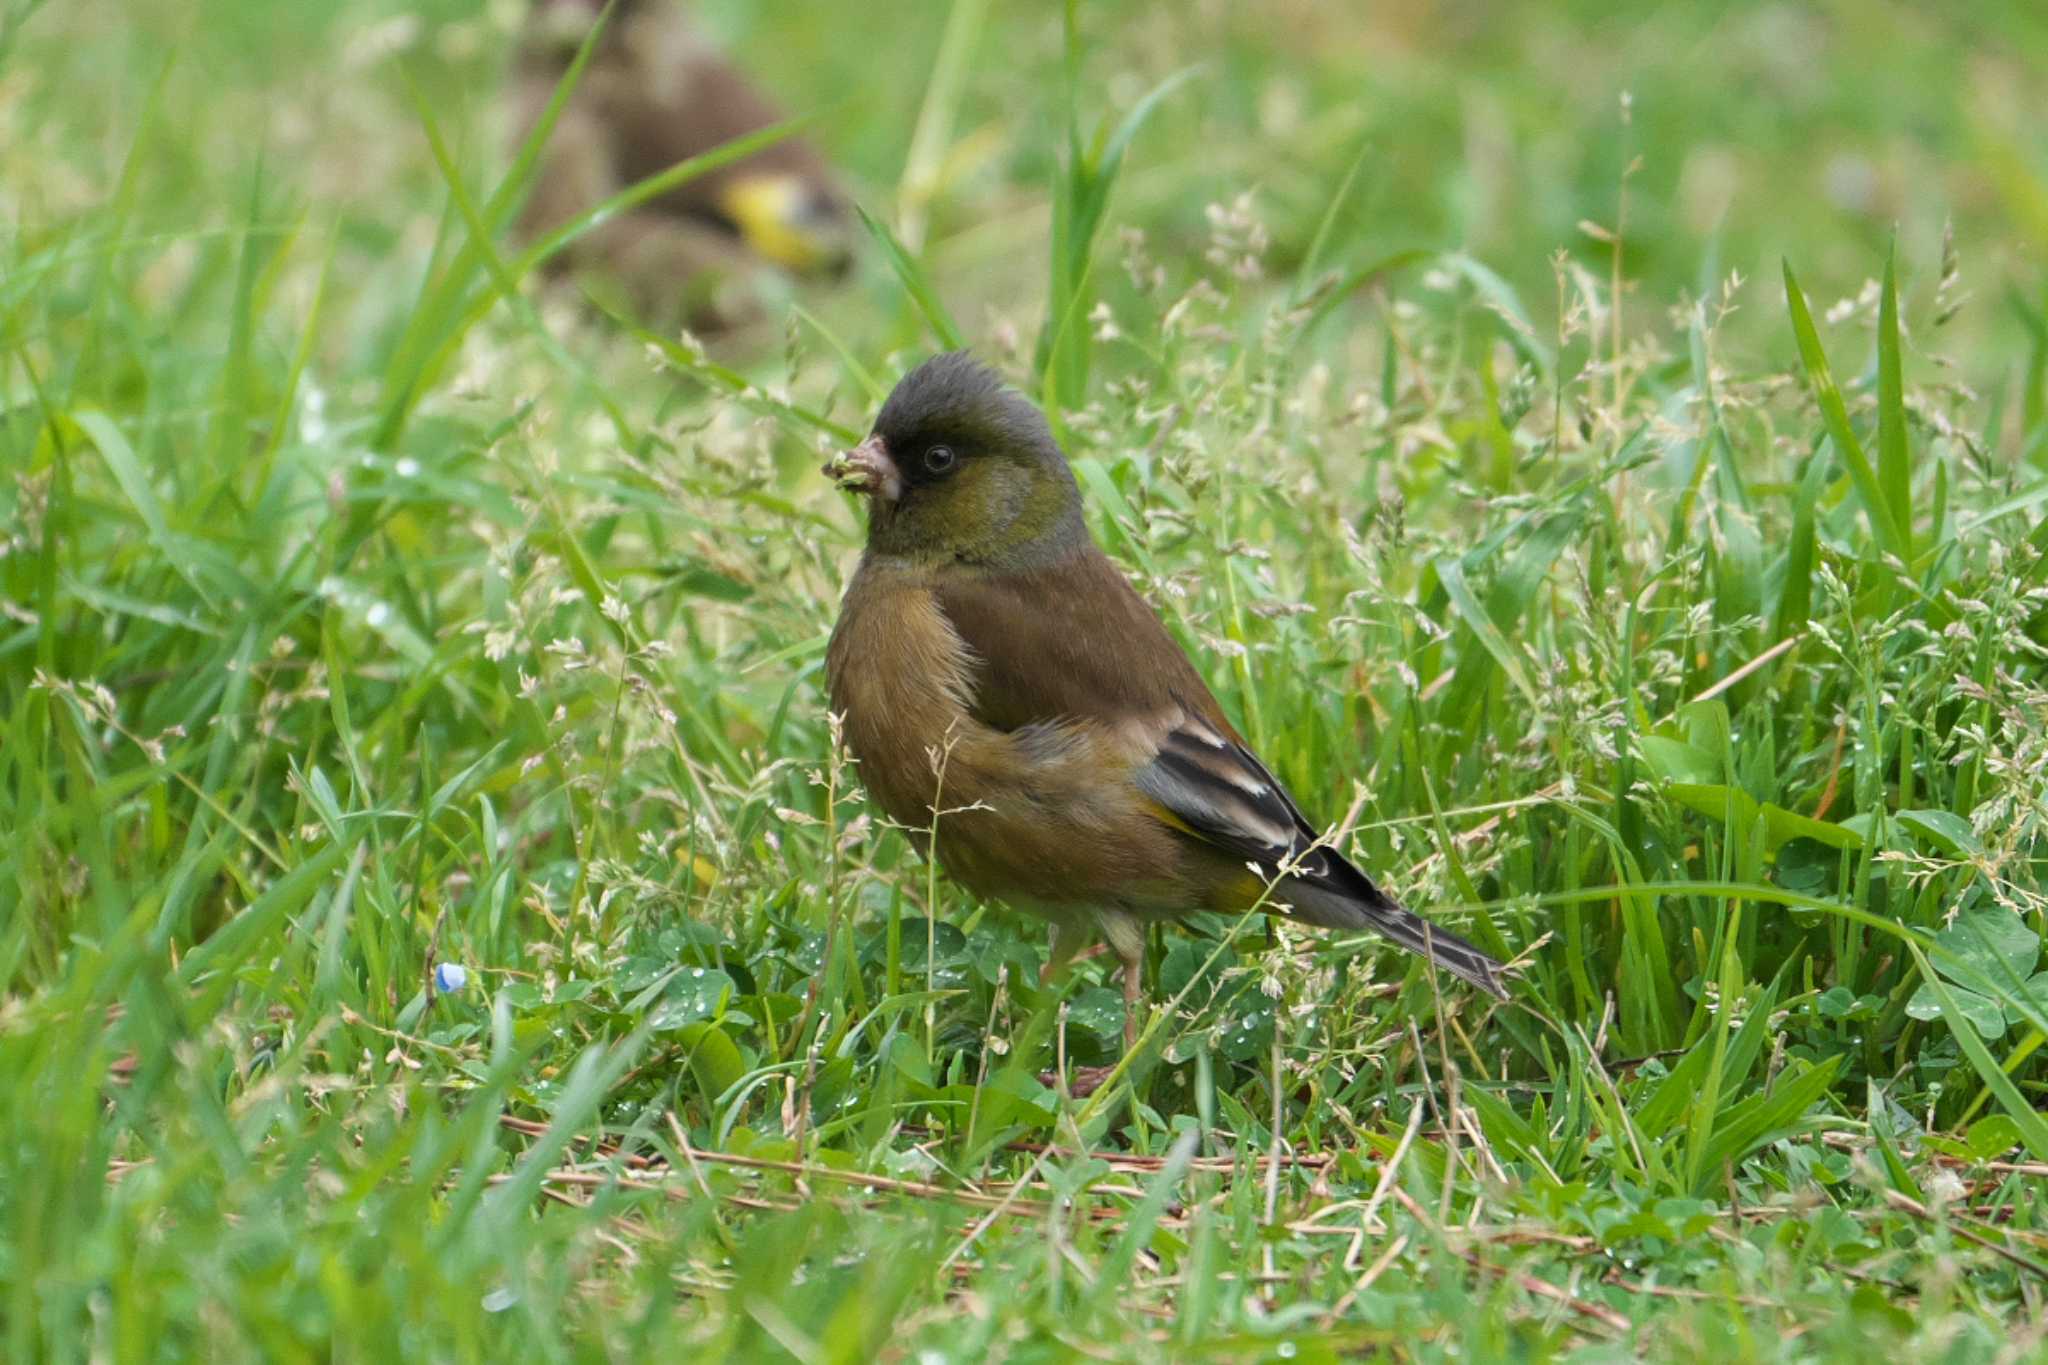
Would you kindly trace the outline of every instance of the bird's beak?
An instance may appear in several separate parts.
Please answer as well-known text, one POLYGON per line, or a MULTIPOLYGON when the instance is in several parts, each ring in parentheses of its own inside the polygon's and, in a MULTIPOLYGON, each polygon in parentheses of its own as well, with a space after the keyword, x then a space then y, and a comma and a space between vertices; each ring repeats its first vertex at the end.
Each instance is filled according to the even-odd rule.
POLYGON ((872 435, 856 447, 837 456, 824 466, 823 473, 848 491, 868 493, 893 502, 899 499, 904 488, 901 471, 879 435, 872 435))
POLYGON ((839 275, 846 269, 852 257, 845 216, 831 196, 798 175, 774 173, 739 174, 718 195, 719 208, 757 255, 796 274, 839 275))

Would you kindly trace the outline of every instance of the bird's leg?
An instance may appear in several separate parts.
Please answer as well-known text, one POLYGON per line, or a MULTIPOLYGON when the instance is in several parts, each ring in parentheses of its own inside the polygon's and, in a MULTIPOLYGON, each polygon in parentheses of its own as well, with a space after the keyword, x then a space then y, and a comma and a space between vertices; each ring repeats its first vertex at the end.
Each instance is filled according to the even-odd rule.
MULTIPOLYGON (((1041 986, 1049 986, 1075 959, 1101 952, 1103 944, 1089 944, 1093 936, 1092 926, 1084 921, 1055 920, 1051 928, 1048 958, 1040 973, 1041 986)), ((1105 1066, 1083 1066, 1073 1068, 1069 1079, 1069 1093, 1076 1098, 1085 1098, 1099 1088, 1114 1068, 1105 1066)), ((1057 1086, 1062 1079, 1057 1072, 1045 1072, 1039 1078, 1047 1086, 1057 1086)), ((1131 1037, 1127 1019, 1126 1038, 1131 1037)))
MULTIPOLYGON (((1123 968, 1124 1002, 1124 1052, 1127 1059, 1137 1048, 1139 1015, 1143 1004, 1142 967, 1144 955, 1144 941, 1141 933, 1134 941, 1126 935, 1112 935, 1111 946, 1117 953, 1123 968)), ((1072 1069, 1069 1092, 1076 1098, 1084 1098, 1094 1093, 1118 1070, 1118 1066, 1085 1066, 1072 1069)))
POLYGON ((1087 926, 1070 921, 1056 920, 1051 927, 1047 960, 1040 972, 1041 986, 1048 986, 1081 951, 1087 944, 1090 935, 1087 926))
POLYGON ((1124 983, 1124 1041, 1126 1054, 1133 1052, 1137 1046, 1139 1012, 1143 1001, 1142 970, 1147 938, 1146 923, 1140 918, 1126 910, 1105 910, 1098 913, 1098 921, 1104 938, 1115 953, 1123 968, 1124 983))
POLYGON ((1124 980, 1124 1040, 1126 1054, 1136 1050, 1138 1036, 1138 1017, 1143 995, 1142 981, 1143 943, 1141 938, 1134 951, 1121 952, 1124 980))

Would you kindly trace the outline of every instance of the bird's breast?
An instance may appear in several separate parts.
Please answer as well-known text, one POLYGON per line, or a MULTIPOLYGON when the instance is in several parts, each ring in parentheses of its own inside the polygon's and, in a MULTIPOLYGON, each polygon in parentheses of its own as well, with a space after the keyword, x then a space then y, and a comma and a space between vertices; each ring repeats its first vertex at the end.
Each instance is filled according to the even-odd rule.
POLYGON ((934 804, 944 808, 943 767, 950 747, 965 740, 971 727, 972 655, 942 611, 924 574, 865 561, 849 587, 826 656, 831 709, 841 717, 844 740, 872 797, 892 819, 915 830, 930 823, 934 804))
POLYGON ((1180 834, 1147 812, 1152 806, 1128 777, 1149 741, 1134 726, 1093 722, 1063 711, 999 729, 981 716, 986 698, 975 695, 985 661, 965 639, 928 574, 869 558, 849 586, 826 657, 831 704, 869 797, 957 880, 976 892, 1025 904, 1123 906, 1146 914, 1203 903, 1186 879, 1180 834))

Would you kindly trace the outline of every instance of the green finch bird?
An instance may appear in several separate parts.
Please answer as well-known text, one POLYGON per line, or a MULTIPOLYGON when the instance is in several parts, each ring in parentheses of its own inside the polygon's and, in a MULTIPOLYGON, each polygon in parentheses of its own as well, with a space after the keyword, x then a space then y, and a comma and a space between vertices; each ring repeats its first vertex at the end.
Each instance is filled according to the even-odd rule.
POLYGON ((898 383, 863 443, 827 467, 827 473, 870 500, 867 546, 846 592, 827 655, 830 700, 870 798, 961 885, 1051 921, 1051 974, 1098 933, 1123 963, 1126 1048, 1135 1043, 1145 926, 1203 910, 1239 914, 1256 904, 1302 924, 1340 930, 1370 929, 1495 997, 1507 998, 1499 963, 1469 942, 1405 909, 1331 846, 1230 722, 1184 651, 1088 532, 1077 483, 1041 412, 966 353, 929 360, 898 383))

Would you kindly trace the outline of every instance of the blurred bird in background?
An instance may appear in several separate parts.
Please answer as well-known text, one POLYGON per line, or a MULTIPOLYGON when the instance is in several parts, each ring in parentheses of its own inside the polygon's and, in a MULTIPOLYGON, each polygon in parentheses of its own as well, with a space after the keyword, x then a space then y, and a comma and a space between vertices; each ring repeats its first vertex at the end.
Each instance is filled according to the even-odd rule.
MULTIPOLYGON (((776 269, 797 276, 837 276, 851 263, 850 203, 826 162, 810 144, 792 136, 691 181, 587 233, 551 267, 592 276, 651 324, 714 332, 741 326, 760 314, 760 272, 776 269)), ((626 186, 780 120, 784 115, 695 26, 677 0, 619 0, 549 141, 517 229, 529 241, 573 221, 626 186)), ((604 11, 603 0, 534 0, 516 58, 513 81, 517 137, 522 140, 536 125, 583 42, 604 11)))

